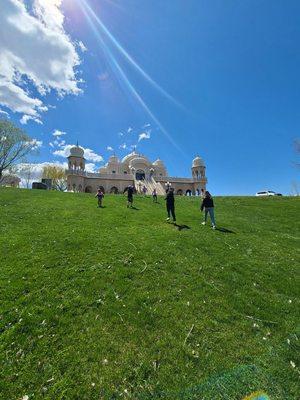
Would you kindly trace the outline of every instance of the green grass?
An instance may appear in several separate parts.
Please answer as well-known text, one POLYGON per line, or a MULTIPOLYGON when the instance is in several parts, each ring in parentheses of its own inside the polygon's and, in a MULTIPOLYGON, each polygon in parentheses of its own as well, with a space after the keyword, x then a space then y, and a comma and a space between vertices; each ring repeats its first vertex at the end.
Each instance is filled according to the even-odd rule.
POLYGON ((178 224, 186 224, 190 229, 179 229, 165 222, 165 206, 162 198, 159 204, 153 204, 150 198, 135 198, 136 210, 126 209, 124 196, 105 196, 104 209, 98 209, 93 195, 9 189, 0 189, 0 254, 1 258, 0 291, 0 399, 19 400, 26 395, 31 399, 172 399, 241 399, 255 390, 264 390, 274 399, 298 399, 299 369, 299 292, 299 226, 300 204, 297 198, 273 198, 227 197, 215 199, 217 225, 233 233, 216 231, 200 225, 199 198, 176 197, 178 224))

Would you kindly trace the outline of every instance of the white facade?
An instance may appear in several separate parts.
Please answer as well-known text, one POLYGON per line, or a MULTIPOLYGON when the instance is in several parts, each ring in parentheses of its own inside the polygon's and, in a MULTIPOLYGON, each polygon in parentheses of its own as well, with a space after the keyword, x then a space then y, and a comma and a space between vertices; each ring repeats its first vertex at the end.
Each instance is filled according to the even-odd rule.
POLYGON ((110 157, 106 165, 100 168, 98 173, 89 173, 85 171, 85 162, 83 149, 77 145, 71 148, 68 163, 69 168, 67 172, 68 190, 72 191, 87 192, 95 192, 99 187, 106 193, 121 193, 130 185, 134 185, 139 192, 144 185, 150 193, 155 187, 158 194, 164 194, 167 186, 173 187, 177 195, 200 193, 201 188, 205 190, 207 181, 204 162, 200 157, 196 157, 192 163, 192 178, 185 178, 169 177, 165 166, 162 160, 158 159, 152 162, 145 156, 134 151, 120 160, 114 155, 110 157))

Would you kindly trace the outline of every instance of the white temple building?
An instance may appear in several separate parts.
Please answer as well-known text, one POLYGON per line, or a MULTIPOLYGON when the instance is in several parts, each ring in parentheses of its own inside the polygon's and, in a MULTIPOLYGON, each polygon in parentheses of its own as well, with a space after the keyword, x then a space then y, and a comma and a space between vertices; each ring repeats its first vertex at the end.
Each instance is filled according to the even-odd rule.
POLYGON ((115 155, 111 156, 106 165, 100 168, 98 173, 90 173, 85 170, 85 164, 84 151, 80 146, 76 145, 70 149, 70 154, 68 158, 67 183, 69 191, 75 191, 91 193, 96 192, 99 187, 106 193, 112 193, 116 194, 121 193, 130 185, 134 185, 138 193, 145 186, 150 194, 155 187, 158 194, 164 195, 168 186, 175 188, 174 189, 176 195, 184 195, 199 194, 201 189, 206 189, 207 180, 206 175, 206 168, 204 162, 200 157, 196 157, 192 162, 190 178, 178 177, 170 177, 163 161, 159 159, 152 162, 145 156, 134 151, 126 156, 121 160, 115 155))

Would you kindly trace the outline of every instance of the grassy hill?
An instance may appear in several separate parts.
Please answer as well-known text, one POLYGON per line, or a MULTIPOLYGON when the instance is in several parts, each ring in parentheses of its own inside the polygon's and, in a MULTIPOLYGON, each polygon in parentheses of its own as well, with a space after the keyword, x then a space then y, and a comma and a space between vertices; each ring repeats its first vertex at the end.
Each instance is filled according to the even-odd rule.
POLYGON ((0 189, 0 196, 0 335, 0 398, 7 400, 20 399, 26 395, 31 399, 177 399, 240 399, 257 390, 264 390, 273 399, 298 399, 299 367, 299 302, 299 227, 300 203, 298 198, 215 198, 217 226, 224 229, 215 231, 200 224, 199 198, 176 197, 178 226, 166 223, 164 201, 154 205, 149 197, 135 199, 136 209, 126 209, 124 196, 106 196, 103 209, 98 209, 93 195, 9 189, 0 189))

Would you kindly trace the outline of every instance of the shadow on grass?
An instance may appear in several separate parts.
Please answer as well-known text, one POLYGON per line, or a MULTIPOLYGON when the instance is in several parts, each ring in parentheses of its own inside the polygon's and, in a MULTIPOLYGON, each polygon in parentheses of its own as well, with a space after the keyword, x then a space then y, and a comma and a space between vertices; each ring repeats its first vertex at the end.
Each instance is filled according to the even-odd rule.
POLYGON ((215 230, 218 231, 225 233, 230 233, 234 234, 237 233, 226 228, 220 227, 216 227, 215 230))
POLYGON ((134 210, 139 210, 137 207, 133 206, 128 208, 134 210))
POLYGON ((178 223, 173 223, 174 226, 180 231, 184 229, 190 229, 192 228, 188 226, 183 224, 181 225, 176 224, 178 223))

